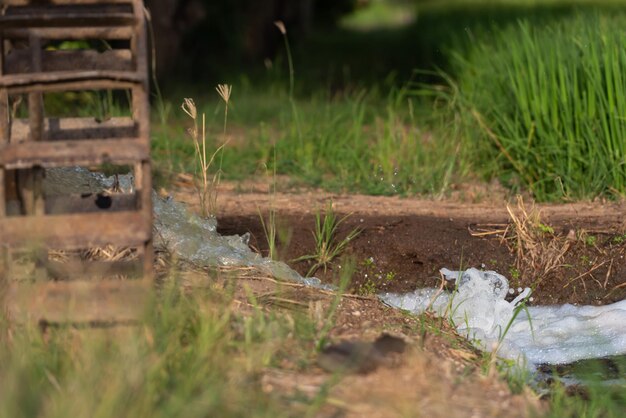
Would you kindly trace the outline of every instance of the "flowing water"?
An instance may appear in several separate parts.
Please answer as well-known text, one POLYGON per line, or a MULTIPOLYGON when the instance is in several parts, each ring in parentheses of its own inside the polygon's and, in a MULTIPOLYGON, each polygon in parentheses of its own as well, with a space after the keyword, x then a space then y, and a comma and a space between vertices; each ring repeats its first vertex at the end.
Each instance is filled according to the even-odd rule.
MULTIPOLYGON (((459 272, 441 269, 446 279, 455 282, 455 291, 448 292, 437 289, 421 289, 405 294, 384 293, 378 296, 388 305, 418 314, 428 310, 451 319, 459 331, 482 350, 497 351, 498 356, 513 360, 534 370, 541 365, 561 365, 589 359, 626 356, 626 300, 605 306, 527 306, 531 289, 526 289, 510 302, 505 299, 510 290, 507 279, 496 272, 471 269, 459 272)), ((295 281, 318 287, 327 287, 315 278, 303 278, 284 263, 271 260, 251 251, 248 245, 248 236, 222 236, 216 233, 216 219, 203 219, 189 212, 184 205, 167 198, 161 198, 153 192, 155 246, 167 251, 177 258, 199 266, 236 266, 255 267, 278 279, 295 281)), ((115 179, 74 168, 47 174, 48 194, 97 192, 110 187, 115 179)), ((132 189, 132 176, 118 176, 117 182, 124 188, 132 189)))
POLYGON ((576 306, 568 304, 557 306, 526 306, 525 302, 530 296, 530 289, 526 289, 511 302, 505 300, 509 287, 506 277, 492 271, 481 271, 472 268, 461 272, 442 269, 442 273, 447 280, 455 281, 456 286, 454 292, 447 292, 436 289, 421 289, 405 294, 388 293, 380 295, 381 299, 389 305, 418 314, 428 309, 440 315, 449 317, 462 335, 466 336, 484 351, 497 351, 498 355, 527 365, 532 368, 542 364, 558 365, 572 363, 580 360, 622 355, 626 354, 626 300, 605 306, 576 306))

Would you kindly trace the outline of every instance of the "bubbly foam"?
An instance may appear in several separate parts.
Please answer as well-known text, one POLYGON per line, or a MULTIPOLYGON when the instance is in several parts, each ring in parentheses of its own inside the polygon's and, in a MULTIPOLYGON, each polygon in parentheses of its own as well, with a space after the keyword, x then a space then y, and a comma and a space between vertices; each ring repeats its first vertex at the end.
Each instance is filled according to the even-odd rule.
POLYGON ((381 299, 389 305, 418 314, 430 310, 441 316, 450 318, 461 334, 466 336, 480 348, 487 351, 497 350, 498 355, 532 366, 543 364, 565 364, 585 359, 622 355, 626 354, 626 300, 605 306, 577 306, 571 305, 526 307, 524 302, 530 297, 530 289, 525 289, 511 302, 504 300, 509 288, 507 278, 493 271, 481 271, 473 268, 459 272, 442 268, 441 272, 447 280, 454 280, 456 284, 455 292, 447 292, 436 289, 419 289, 413 292, 404 294, 385 293, 380 295, 381 299))

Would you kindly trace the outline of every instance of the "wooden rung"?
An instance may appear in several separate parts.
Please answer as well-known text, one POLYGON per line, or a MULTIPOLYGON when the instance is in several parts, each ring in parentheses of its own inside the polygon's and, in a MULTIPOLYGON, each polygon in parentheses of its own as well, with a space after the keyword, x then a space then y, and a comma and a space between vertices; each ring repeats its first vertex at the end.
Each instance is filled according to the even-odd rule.
POLYGON ((40 5, 44 4, 51 5, 78 5, 101 4, 105 3, 112 4, 131 4, 137 1, 135 0, 3 0, 3 5, 10 6, 17 6, 40 5))
MULTIPOLYGON (((78 195, 47 196, 45 199, 45 215, 56 215, 78 213, 91 213, 95 212, 106 213, 137 210, 139 209, 140 196, 137 194, 116 194, 110 195, 103 193, 91 193, 93 194, 78 195)), ((6 202, 7 208, 6 214, 9 216, 20 216, 20 202, 16 200, 10 200, 6 202)))
POLYGON ((108 195, 100 193, 98 194, 59 196, 51 196, 46 198, 45 206, 46 214, 51 214, 89 213, 98 212, 107 213, 136 210, 138 206, 139 195, 135 194, 118 194, 108 195))
MULTIPOLYGON (((48 118, 44 119, 44 137, 47 141, 68 140, 117 138, 133 138, 138 136, 138 128, 137 123, 131 117, 113 117, 107 120, 99 121, 92 117, 85 117, 83 118, 48 118)), ((14 119, 11 125, 11 142, 20 142, 25 141, 30 132, 29 123, 27 119, 14 119)))
POLYGON ((7 169, 22 169, 36 167, 64 167, 76 165, 83 166, 97 165, 106 163, 115 164, 128 164, 149 159, 149 145, 147 139, 99 139, 95 140, 81 140, 45 142, 36 142, 12 143, 0 148, 0 165, 7 169))
POLYGON ((113 40, 129 40, 135 33, 133 28, 124 26, 118 27, 82 27, 60 28, 11 28, 0 31, 6 39, 28 39, 32 36, 38 37, 44 40, 81 40, 90 39, 113 40))
MULTIPOLYGON (((68 50, 46 51, 41 51, 41 59, 42 71, 47 72, 64 72, 80 70, 83 71, 92 71, 96 70, 129 72, 134 70, 134 66, 131 51, 126 49, 119 50, 111 50, 100 52, 93 50, 68 50)), ((30 73, 32 70, 32 55, 30 49, 13 49, 6 58, 5 71, 6 75, 30 73)))
POLYGON ((45 266, 49 274, 53 279, 60 280, 90 280, 108 278, 115 276, 122 276, 126 278, 136 278, 142 276, 143 264, 142 260, 137 259, 126 261, 92 261, 70 260, 68 262, 48 261, 45 266))
POLYGON ((99 70, 81 71, 79 68, 78 71, 59 71, 44 73, 14 74, 0 76, 0 88, 4 87, 8 88, 10 94, 16 88, 62 83, 83 82, 87 81, 84 88, 88 89, 90 85, 97 81, 106 81, 136 83, 145 81, 146 75, 140 74, 135 72, 121 71, 103 71, 99 70))
MULTIPOLYGON (((9 87, 5 89, 12 95, 18 94, 55 92, 75 91, 96 90, 106 90, 104 89, 116 90, 131 89, 136 87, 138 83, 136 82, 130 82, 116 81, 108 79, 100 79, 88 80, 78 81, 59 82, 48 84, 36 84, 24 86, 9 87)), ((143 85, 147 85, 147 80, 141 84, 143 85)))
POLYGON ((32 27, 66 27, 89 26, 134 26, 138 21, 131 8, 124 5, 109 5, 95 4, 93 5, 77 5, 50 7, 38 5, 34 6, 8 7, 0 19, 0 29, 32 27))
POLYGON ((110 323, 134 322, 140 320, 144 314, 153 295, 153 282, 146 280, 105 280, 101 281, 38 282, 31 284, 27 284, 16 282, 10 284, 5 297, 8 318, 21 323, 30 321, 52 323, 96 325, 110 323))
POLYGON ((0 235, 3 244, 11 247, 42 246, 61 249, 76 249, 96 247, 110 245, 137 247, 144 244, 151 238, 151 217, 143 212, 133 211, 132 212, 102 213, 38 216, 19 216, 0 219, 0 235))

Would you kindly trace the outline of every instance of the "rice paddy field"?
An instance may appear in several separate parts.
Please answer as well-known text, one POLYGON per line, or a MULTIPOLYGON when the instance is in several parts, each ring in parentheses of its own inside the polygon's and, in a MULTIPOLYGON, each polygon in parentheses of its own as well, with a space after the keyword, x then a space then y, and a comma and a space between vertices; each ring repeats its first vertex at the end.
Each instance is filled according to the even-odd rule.
POLYGON ((277 55, 244 68, 224 62, 205 74, 202 67, 189 69, 190 76, 160 79, 152 101, 152 153, 156 191, 187 203, 196 213, 216 217, 220 234, 251 234, 250 247, 266 256, 283 261, 303 275, 315 275, 338 290, 314 290, 243 268, 201 268, 182 263, 163 250, 157 256, 158 288, 140 325, 95 329, 64 327, 16 326, 0 315, 0 417, 132 416, 237 417, 374 417, 469 416, 621 417, 626 409, 626 364, 623 356, 545 370, 551 377, 539 383, 528 373, 475 348, 455 332, 452 322, 427 314, 417 316, 391 309, 374 297, 379 291, 406 291, 439 284, 439 267, 494 269, 507 276, 515 288, 530 287, 540 304, 604 305, 626 299, 626 1, 492 0, 370 0, 331 28, 291 41, 289 27, 275 29, 282 42, 277 55), (372 349, 386 334, 403 341, 402 349, 372 349), (565 385, 558 375, 577 375, 585 384, 565 385))

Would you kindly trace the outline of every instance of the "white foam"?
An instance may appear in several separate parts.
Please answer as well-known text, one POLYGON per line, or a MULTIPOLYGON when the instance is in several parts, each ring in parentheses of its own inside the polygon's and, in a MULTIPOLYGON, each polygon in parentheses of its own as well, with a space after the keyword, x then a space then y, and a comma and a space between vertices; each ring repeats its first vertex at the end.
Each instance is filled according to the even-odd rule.
POLYGON ((466 336, 480 348, 487 351, 497 350, 499 356, 519 361, 532 366, 540 364, 565 364, 585 359, 622 355, 626 354, 626 300, 605 306, 576 306, 572 305, 525 307, 521 304, 530 296, 530 289, 524 289, 513 302, 508 302, 504 299, 509 290, 508 282, 505 277, 495 272, 471 269, 461 272, 442 269, 442 273, 447 279, 456 281, 456 290, 452 292, 443 292, 436 289, 421 289, 405 294, 388 293, 380 295, 381 299, 390 305, 416 313, 421 313, 429 309, 437 314, 451 319, 461 334, 466 336))

